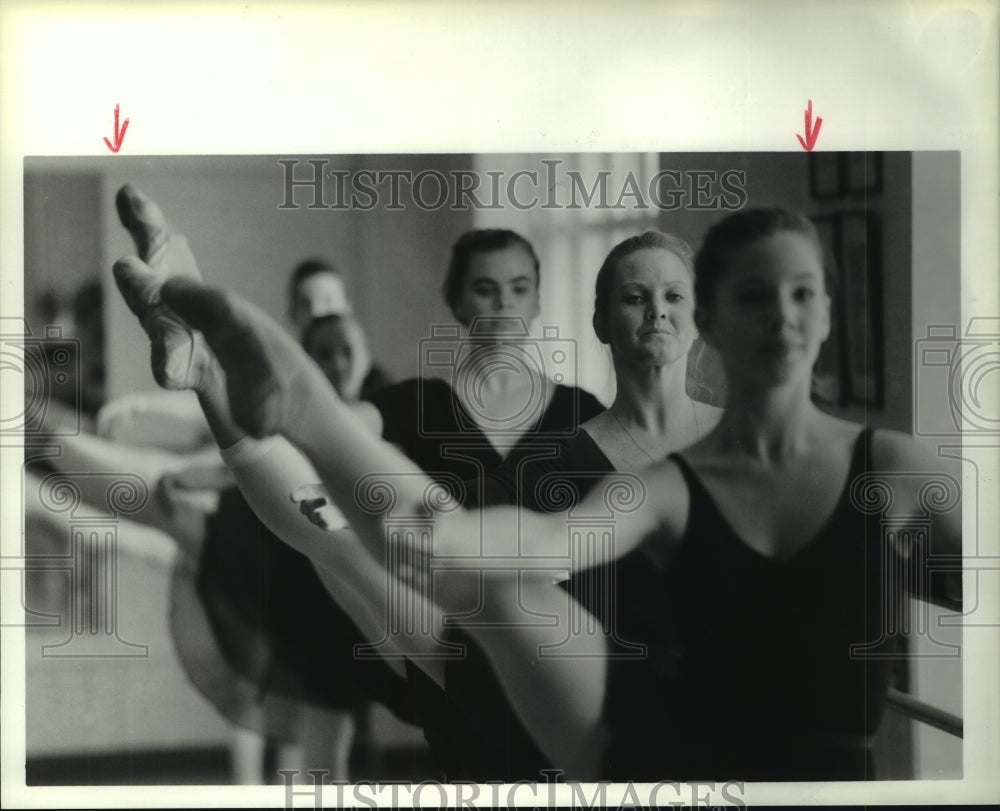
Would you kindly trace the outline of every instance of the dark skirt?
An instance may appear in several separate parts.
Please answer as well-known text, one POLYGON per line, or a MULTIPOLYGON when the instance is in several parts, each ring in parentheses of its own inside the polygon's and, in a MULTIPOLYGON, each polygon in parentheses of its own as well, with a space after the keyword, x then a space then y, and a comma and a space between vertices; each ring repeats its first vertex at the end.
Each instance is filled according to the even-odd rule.
POLYGON ((309 705, 350 713, 376 700, 407 721, 412 714, 407 686, 382 660, 354 658, 354 646, 368 642, 326 590, 309 560, 273 535, 257 518, 236 487, 222 492, 217 512, 210 517, 200 559, 195 567, 182 562, 175 572, 172 624, 179 655, 194 684, 229 720, 279 738, 291 733, 296 715, 309 705))

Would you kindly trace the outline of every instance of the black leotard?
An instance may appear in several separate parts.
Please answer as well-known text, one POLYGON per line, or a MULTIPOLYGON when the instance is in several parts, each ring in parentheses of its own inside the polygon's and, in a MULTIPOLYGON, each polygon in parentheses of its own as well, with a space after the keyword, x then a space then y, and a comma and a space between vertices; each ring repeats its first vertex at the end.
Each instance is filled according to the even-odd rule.
MULTIPOLYGON (((613 666, 609 694, 615 698, 605 716, 612 733, 607 759, 609 774, 617 779, 754 780, 873 779, 873 763, 866 739, 878 729, 887 691, 889 668, 887 661, 851 656, 851 646, 877 641, 881 636, 885 581, 879 517, 862 513, 851 504, 850 484, 870 466, 870 432, 866 430, 858 439, 842 495, 828 521, 808 544, 786 561, 766 557, 749 548, 730 527, 690 464, 680 455, 674 455, 690 491, 688 527, 661 581, 678 621, 683 650, 679 684, 660 685, 656 675, 613 666)), ((885 603, 896 604, 896 594, 885 603)))
MULTIPOLYGON (((435 379, 411 379, 382 389, 370 400, 380 411, 383 421, 383 438, 395 444, 425 472, 447 486, 455 485, 456 479, 466 481, 481 477, 501 464, 503 458, 464 407, 452 387, 446 381, 435 379)), ((605 409, 593 395, 576 387, 556 385, 551 401, 535 423, 510 442, 510 452, 539 437, 566 438, 576 434, 577 427, 605 409)))
MULTIPOLYGON (((383 417, 383 438, 394 443, 430 476, 453 490, 454 495, 470 505, 480 503, 480 483, 488 493, 486 499, 489 504, 499 500, 496 477, 484 477, 486 473, 498 467, 504 460, 477 425, 447 382, 435 379, 412 379, 383 389, 371 400, 383 417)), ((449 726, 449 716, 455 712, 454 702, 450 707, 445 693, 421 670, 408 659, 407 666, 413 708, 435 760, 449 779, 464 779, 470 773, 463 765, 465 741, 473 745, 480 729, 463 723, 458 736, 449 726)), ((545 442, 550 445, 577 434, 578 426, 605 410, 594 396, 578 388, 557 385, 548 406, 531 429, 512 442, 508 460, 526 453, 540 437, 550 437, 545 442)), ((492 670, 485 666, 476 675, 493 681, 492 670)), ((525 732, 523 740, 530 744, 531 740, 525 732)))
MULTIPOLYGON (((446 771, 450 779, 481 781, 543 780, 542 770, 554 768, 514 713, 484 652, 470 635, 456 628, 450 638, 467 644, 467 658, 449 661, 446 669, 447 753, 446 771)), ((575 437, 555 444, 538 441, 525 445, 486 477, 483 496, 488 504, 507 503, 542 512, 571 508, 607 475, 616 473, 613 464, 585 430, 575 437)), ((664 604, 643 598, 656 593, 648 559, 639 551, 617 560, 611 568, 580 571, 562 586, 600 621, 605 633, 615 635, 633 657, 640 654, 633 641, 643 637, 646 657, 654 659, 664 674, 676 670, 675 640, 664 604), (614 598, 608 593, 609 577, 614 577, 614 598)))

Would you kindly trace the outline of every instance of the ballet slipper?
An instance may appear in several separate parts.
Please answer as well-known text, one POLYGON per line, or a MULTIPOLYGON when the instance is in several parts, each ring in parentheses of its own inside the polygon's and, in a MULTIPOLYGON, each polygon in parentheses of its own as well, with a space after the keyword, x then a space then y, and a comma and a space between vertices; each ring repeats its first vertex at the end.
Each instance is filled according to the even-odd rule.
POLYGON ((202 279, 197 263, 185 237, 172 232, 159 206, 150 197, 126 183, 116 194, 116 206, 121 223, 131 234, 140 258, 165 277, 181 276, 202 279))
POLYGON ((213 375, 218 371, 211 353, 203 338, 162 302, 161 291, 165 278, 138 258, 126 257, 115 263, 113 273, 118 288, 130 309, 139 319, 151 342, 151 367, 155 380, 161 387, 172 390, 193 389, 197 391, 206 389, 213 375))
POLYGON ((320 393, 330 394, 331 387, 318 368, 278 324, 252 304, 224 291, 184 277, 167 279, 162 288, 162 300, 193 327, 200 330, 225 373, 232 417, 249 435, 258 438, 280 433, 294 438, 301 427, 310 397, 320 393))

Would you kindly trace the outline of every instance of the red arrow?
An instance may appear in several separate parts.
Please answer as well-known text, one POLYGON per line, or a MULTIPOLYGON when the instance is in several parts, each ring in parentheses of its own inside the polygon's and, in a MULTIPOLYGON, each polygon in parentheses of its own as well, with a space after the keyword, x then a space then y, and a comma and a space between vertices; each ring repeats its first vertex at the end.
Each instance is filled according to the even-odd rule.
POLYGON ((108 148, 113 152, 116 153, 120 150, 129 122, 127 117, 119 131, 119 105, 116 104, 114 112, 114 121, 115 125, 114 138, 114 144, 106 137, 103 139, 108 148))
POLYGON ((810 98, 804 114, 805 130, 805 139, 802 135, 796 134, 800 144, 807 151, 812 151, 818 136, 823 120, 821 117, 817 117, 815 123, 815 128, 813 128, 812 115, 812 103, 810 98))

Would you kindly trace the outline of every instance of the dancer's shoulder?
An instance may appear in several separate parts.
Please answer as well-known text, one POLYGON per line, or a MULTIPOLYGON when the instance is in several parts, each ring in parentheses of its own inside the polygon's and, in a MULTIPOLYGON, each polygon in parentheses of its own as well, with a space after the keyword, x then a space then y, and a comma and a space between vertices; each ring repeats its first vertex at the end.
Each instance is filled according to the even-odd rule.
POLYGON ((671 537, 679 538, 686 526, 690 500, 690 481, 691 469, 681 454, 672 454, 665 459, 634 475, 640 479, 646 491, 646 500, 659 528, 666 530, 671 537))
POLYGON ((935 446, 903 432, 887 429, 880 429, 871 433, 871 455, 877 467, 884 470, 916 473, 953 472, 949 469, 956 464, 943 456, 935 446))
POLYGON ((893 508, 900 515, 930 515, 935 547, 942 553, 960 555, 962 551, 962 468, 956 456, 960 448, 940 447, 898 431, 881 429, 872 434, 870 459, 873 470, 891 489, 893 508))
MULTIPOLYGON (((821 457, 833 455, 838 457, 853 455, 863 443, 870 443, 876 431, 866 425, 817 411, 817 418, 812 421, 809 433, 813 453, 821 457)), ((883 432, 880 428, 879 433, 883 432)))
POLYGON ((830 440, 839 444, 856 446, 859 442, 867 441, 867 464, 871 469, 889 472, 934 474, 940 472, 955 473, 955 463, 931 444, 916 438, 909 434, 895 429, 872 427, 827 416, 826 433, 830 440))

